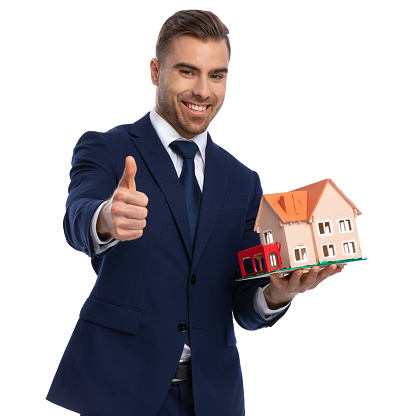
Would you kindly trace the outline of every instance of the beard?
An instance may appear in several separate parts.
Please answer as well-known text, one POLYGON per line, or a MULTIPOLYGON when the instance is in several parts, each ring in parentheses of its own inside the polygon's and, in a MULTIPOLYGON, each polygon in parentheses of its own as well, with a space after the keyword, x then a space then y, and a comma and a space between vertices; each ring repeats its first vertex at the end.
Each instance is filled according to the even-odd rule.
MULTIPOLYGON (((173 97, 167 97, 163 89, 159 87, 157 93, 157 106, 161 114, 160 115, 182 136, 186 138, 193 137, 206 131, 211 121, 216 115, 221 107, 222 103, 218 104, 216 101, 212 102, 210 100, 208 109, 209 113, 205 116, 193 116, 186 113, 186 107, 182 101, 190 101, 197 104, 200 98, 192 97, 188 100, 185 99, 186 97, 177 96, 173 97)), ((204 101, 205 105, 208 101, 204 101)))

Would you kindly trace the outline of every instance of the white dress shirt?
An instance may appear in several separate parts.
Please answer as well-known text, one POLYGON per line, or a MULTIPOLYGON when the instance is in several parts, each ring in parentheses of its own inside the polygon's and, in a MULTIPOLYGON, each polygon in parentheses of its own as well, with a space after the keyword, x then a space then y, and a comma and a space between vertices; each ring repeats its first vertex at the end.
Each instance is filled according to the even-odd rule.
MULTIPOLYGON (((156 113, 155 108, 150 111, 150 120, 163 145, 171 158, 179 178, 181 173, 183 163, 182 158, 178 155, 169 147, 170 143, 176 140, 188 140, 179 136, 178 132, 166 121, 156 113)), ((191 139, 199 148, 195 156, 195 173, 199 186, 203 192, 205 164, 205 159, 207 140, 207 130, 191 139)), ((280 312, 285 309, 288 305, 277 310, 270 310, 267 306, 263 292, 267 286, 257 289, 253 300, 255 309, 259 316, 266 320, 271 320, 280 312)), ((100 254, 104 252, 109 248, 119 243, 120 241, 112 238, 106 241, 101 241, 96 230, 97 218, 105 202, 99 206, 94 215, 91 222, 91 234, 93 241, 95 253, 100 254)), ((191 352, 189 346, 185 344, 181 359, 181 361, 186 361, 190 360, 191 352)))

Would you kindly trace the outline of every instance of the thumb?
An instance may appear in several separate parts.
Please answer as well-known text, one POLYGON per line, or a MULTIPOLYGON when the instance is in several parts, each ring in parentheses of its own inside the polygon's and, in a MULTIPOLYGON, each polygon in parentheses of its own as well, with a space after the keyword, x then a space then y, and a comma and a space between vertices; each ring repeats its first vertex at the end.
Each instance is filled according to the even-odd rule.
POLYGON ((125 169, 122 177, 120 180, 118 187, 129 189, 136 190, 135 180, 135 176, 137 171, 137 168, 135 160, 132 156, 128 156, 126 159, 125 164, 125 169))

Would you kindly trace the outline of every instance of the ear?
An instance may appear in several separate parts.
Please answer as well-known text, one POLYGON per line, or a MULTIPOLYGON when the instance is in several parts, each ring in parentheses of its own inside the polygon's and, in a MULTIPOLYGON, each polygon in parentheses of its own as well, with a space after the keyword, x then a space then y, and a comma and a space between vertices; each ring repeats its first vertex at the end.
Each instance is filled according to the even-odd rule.
POLYGON ((155 58, 154 57, 151 61, 150 65, 151 79, 153 84, 157 86, 159 85, 160 66, 159 61, 155 58))

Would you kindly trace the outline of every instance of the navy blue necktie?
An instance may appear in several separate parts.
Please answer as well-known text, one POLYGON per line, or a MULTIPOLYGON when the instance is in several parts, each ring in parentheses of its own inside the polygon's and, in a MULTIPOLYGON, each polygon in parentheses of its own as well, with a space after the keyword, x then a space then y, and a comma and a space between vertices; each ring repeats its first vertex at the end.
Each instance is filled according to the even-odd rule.
POLYGON ((183 165, 180 177, 180 181, 185 197, 188 215, 190 229, 191 243, 193 248, 198 221, 201 198, 201 191, 195 175, 194 158, 198 150, 198 146, 192 141, 175 141, 170 144, 171 149, 183 159, 183 165))

